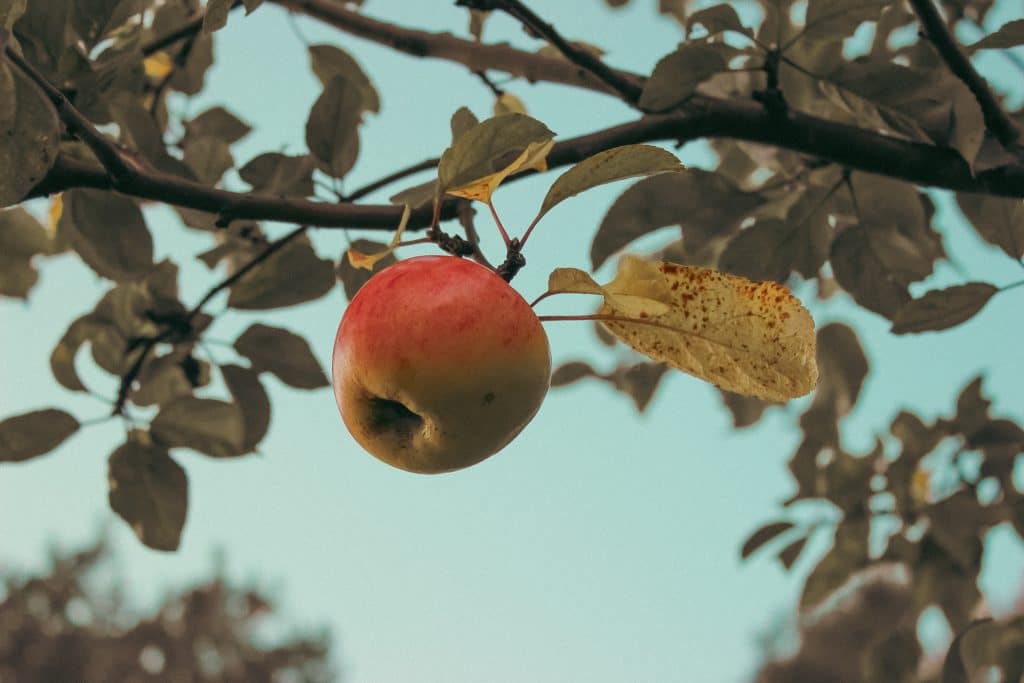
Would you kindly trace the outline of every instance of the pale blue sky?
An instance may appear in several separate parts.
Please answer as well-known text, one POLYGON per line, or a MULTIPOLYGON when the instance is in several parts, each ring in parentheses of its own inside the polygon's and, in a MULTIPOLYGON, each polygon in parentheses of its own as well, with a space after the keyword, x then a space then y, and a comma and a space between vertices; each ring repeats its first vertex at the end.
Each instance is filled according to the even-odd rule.
MULTIPOLYGON (((366 456, 344 430, 329 389, 302 393, 267 377, 275 414, 261 455, 225 463, 186 451, 175 455, 189 473, 191 502, 182 548, 172 555, 148 551, 115 519, 111 525, 124 575, 145 602, 209 572, 216 549, 225 549, 229 574, 273 589, 296 624, 329 626, 336 640, 335 658, 346 679, 356 683, 576 681, 744 681, 757 662, 756 634, 789 608, 824 544, 814 544, 789 575, 767 553, 741 564, 737 549, 750 531, 778 514, 778 505, 793 489, 784 464, 800 437, 791 424, 803 401, 771 414, 758 429, 736 434, 713 388, 687 376, 671 374, 645 415, 637 416, 630 401, 590 382, 552 392, 530 428, 501 454, 469 470, 433 478, 403 473, 366 456)), ((853 321, 873 366, 860 404, 846 426, 853 448, 865 448, 901 407, 930 416, 951 411, 961 385, 981 371, 999 412, 1024 419, 1021 289, 997 297, 969 324, 947 333, 893 338, 885 321, 838 300, 812 309, 819 326, 835 318, 853 321)), ((194 115, 213 105, 226 105, 257 129, 235 149, 239 163, 269 149, 303 150, 304 119, 319 90, 304 50, 277 7, 267 5, 248 18, 236 14, 216 39, 218 61, 203 95, 187 105, 194 115)), ((350 181, 353 187, 444 149, 450 114, 462 104, 484 118, 490 111, 492 96, 472 75, 448 63, 416 60, 300 19, 303 32, 314 42, 333 42, 355 55, 380 90, 383 108, 362 130, 363 153, 350 181)), ((118 423, 83 430, 51 456, 0 470, 0 567, 40 567, 48 543, 83 544, 114 517, 107 508, 106 459, 124 433, 118 423)), ((0 301, 0 416, 56 404, 87 420, 107 410, 100 402, 63 391, 49 375, 48 355, 72 317, 90 309, 108 285, 70 256, 48 261, 29 303, 0 301)), ((630 9, 612 12, 597 0, 531 3, 568 35, 602 45, 614 65, 644 71, 681 39, 673 23, 653 20, 653 0, 635 0, 630 9)), ((531 238, 528 267, 514 283, 529 298, 543 290, 548 271, 557 266, 588 267, 589 238, 623 184, 589 193, 555 209, 531 238)), ((630 120, 635 115, 611 98, 549 85, 509 84, 536 117, 565 137, 630 120)), ((319 301, 279 313, 225 313, 212 334, 227 341, 255 320, 302 332, 325 367, 344 301, 340 288, 319 301)), ((1002 284, 1021 279, 1024 270, 971 234, 948 197, 938 197, 947 248, 974 278, 1002 284)), ((158 253, 181 259, 185 301, 195 301, 217 278, 189 257, 209 247, 208 237, 181 229, 171 210, 149 210, 158 253)), ((465 33, 465 14, 447 1, 366 0, 365 12, 416 27, 465 33)), ((984 582, 994 599, 1014 596, 1024 568, 1024 553, 1008 529, 995 530, 998 552, 987 555, 984 582)), ((625 352, 597 346, 587 325, 549 324, 554 362, 583 357, 608 368, 625 352)), ((494 198, 508 228, 519 233, 536 210, 551 175, 505 187, 494 198)), ((488 24, 486 38, 537 48, 514 23, 500 16, 488 24)), ((320 231, 313 237, 320 254, 336 259, 345 242, 338 231, 320 231)), ((500 255, 497 233, 482 214, 478 222, 490 254, 500 255)), ((687 164, 708 164, 706 146, 692 143, 682 153, 687 164)), ((929 285, 962 280, 946 265, 929 285)), ((111 394, 113 381, 85 370, 96 387, 111 394)), ((544 312, 576 310, 572 301, 553 300, 544 312)), ((216 347, 220 362, 231 359, 230 350, 216 347)), ((278 236, 287 226, 268 225, 267 232, 278 236)))

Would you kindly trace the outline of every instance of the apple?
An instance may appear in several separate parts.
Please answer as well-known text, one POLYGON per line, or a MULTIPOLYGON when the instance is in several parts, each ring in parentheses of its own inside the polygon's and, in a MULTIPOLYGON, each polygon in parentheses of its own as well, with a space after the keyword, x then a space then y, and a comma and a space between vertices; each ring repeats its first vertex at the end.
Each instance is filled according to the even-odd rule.
POLYGON ((546 332, 528 303, 501 277, 478 263, 452 256, 426 256, 407 259, 378 272, 357 292, 342 317, 335 340, 332 361, 333 390, 345 425, 357 441, 371 454, 394 467, 417 473, 443 473, 471 466, 498 452, 522 431, 539 409, 549 387, 551 360, 546 332))

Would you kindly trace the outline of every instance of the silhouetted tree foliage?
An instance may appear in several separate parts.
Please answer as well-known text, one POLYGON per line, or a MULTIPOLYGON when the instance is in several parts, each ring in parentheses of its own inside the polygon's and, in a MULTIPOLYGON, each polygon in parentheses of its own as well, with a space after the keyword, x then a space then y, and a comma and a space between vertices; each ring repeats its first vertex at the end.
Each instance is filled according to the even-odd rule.
MULTIPOLYGON (((214 369, 199 343, 218 322, 205 306, 223 292, 231 308, 252 312, 290 306, 321 297, 340 283, 350 298, 368 278, 346 258, 319 254, 307 233, 321 228, 394 229, 406 203, 413 209, 408 225, 447 252, 481 259, 468 201, 450 196, 436 206, 442 223, 457 219, 462 238, 432 225, 435 182, 408 187, 389 204, 366 204, 364 198, 438 165, 438 158, 420 161, 355 191, 324 193, 359 162, 359 125, 382 107, 371 74, 335 44, 309 46, 310 66, 323 87, 306 124, 307 154, 269 151, 241 163, 231 147, 251 131, 241 116, 218 106, 186 120, 166 107, 168 94, 195 95, 214 59, 212 32, 263 5, 277 5, 418 58, 457 62, 495 91, 495 113, 523 112, 524 103, 488 77, 496 71, 523 82, 548 82, 602 93, 633 107, 635 121, 556 140, 546 157, 549 169, 567 166, 622 145, 710 138, 718 165, 643 178, 622 191, 593 235, 589 252, 594 269, 653 231, 676 225, 677 233, 650 257, 795 285, 823 300, 842 292, 855 304, 890 321, 893 335, 955 328, 1020 283, 964 282, 914 296, 910 285, 926 281, 947 254, 935 217, 934 192, 954 192, 964 224, 1015 262, 1024 258, 1024 111, 1010 107, 971 62, 975 53, 1001 51, 1012 68, 1024 70, 1013 48, 1024 44, 1022 19, 996 27, 988 17, 1003 0, 760 0, 703 3, 661 0, 658 10, 679 27, 682 40, 646 75, 613 68, 593 44, 571 41, 543 18, 543 2, 464 0, 471 37, 425 32, 371 16, 344 0, 208 0, 95 0, 73 3, 0 0, 0 207, 0 263, 0 295, 27 298, 46 256, 72 251, 112 286, 91 311, 77 313, 51 356, 54 378, 69 391, 88 391, 75 369, 79 351, 87 342, 95 365, 119 379, 111 412, 127 418, 139 407, 158 408, 150 424, 139 420, 110 458, 111 506, 151 548, 175 550, 187 517, 187 477, 172 451, 186 447, 217 458, 251 454, 267 431, 272 408, 261 379, 268 372, 293 387, 316 390, 329 382, 297 332, 255 322, 234 342, 238 362, 214 369), (197 303, 180 300, 175 263, 156 262, 143 205, 173 205, 185 229, 208 233, 211 248, 196 257, 223 275, 197 303), (489 11, 513 16, 543 47, 535 52, 483 40, 489 11), (299 226, 280 236, 266 234, 263 220, 299 226), (42 208, 47 195, 50 226, 39 223, 42 208), (242 182, 223 179, 234 168, 242 182)), ((841 425, 856 404, 871 365, 853 326, 834 321, 817 330, 820 383, 798 422, 803 438, 788 464, 798 489, 781 517, 753 533, 741 549, 744 557, 764 547, 791 568, 815 532, 833 541, 808 578, 800 602, 802 649, 794 659, 765 666, 763 681, 972 680, 993 665, 1017 681, 1024 655, 1021 624, 976 621, 983 608, 977 582, 987 530, 1007 523, 1024 536, 1024 497, 1011 476, 1024 444, 1018 416, 993 416, 980 379, 950 391, 949 414, 932 422, 893 406, 891 425, 868 454, 846 448, 841 425), (928 673, 914 627, 924 610, 937 605, 957 636, 941 671, 928 673), (811 504, 829 513, 813 524, 791 512, 811 504), (903 578, 878 582, 879 566, 903 578)), ((49 407, 0 422, 0 462, 25 462, 50 451, 82 427, 77 417, 49 407)), ((658 388, 665 366, 634 358, 607 372, 582 359, 555 369, 555 386, 594 378, 631 397, 642 411, 658 388)), ((737 428, 753 427, 773 404, 722 392, 737 428)), ((463 107, 451 119, 454 140, 478 123, 463 107)), ((369 254, 385 246, 363 234, 354 249, 369 254)), ((221 605, 218 583, 193 597, 221 605)), ((446 131, 436 134, 439 155, 448 144, 446 131)), ((616 339, 598 327, 602 345, 616 339)), ((136 630, 163 628, 160 618, 136 630)), ((476 160, 493 169, 498 157, 476 160)))
POLYGON ((259 633, 261 625, 277 620, 272 602, 260 592, 236 587, 220 576, 181 593, 168 595, 151 615, 141 619, 125 604, 132 586, 111 584, 117 577, 108 570, 111 560, 107 547, 102 542, 78 553, 54 553, 49 573, 30 577, 3 576, 0 606, 0 680, 4 683, 54 683, 60 681, 118 682, 169 681, 267 682, 272 683, 337 680, 328 665, 326 636, 294 635, 274 645, 259 633))

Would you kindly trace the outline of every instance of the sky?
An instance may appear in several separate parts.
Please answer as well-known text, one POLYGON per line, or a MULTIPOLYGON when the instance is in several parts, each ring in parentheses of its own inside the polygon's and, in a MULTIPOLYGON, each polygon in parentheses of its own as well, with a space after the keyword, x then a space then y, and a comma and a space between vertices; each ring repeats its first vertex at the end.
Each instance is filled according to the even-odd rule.
MULTIPOLYGON (((228 576, 271 590, 294 626, 330 628, 337 667, 350 683, 574 681, 744 681, 757 668, 759 635, 791 611, 805 577, 829 543, 818 537, 789 574, 767 552, 741 563, 738 549, 750 531, 779 515, 779 505, 794 489, 784 464, 800 438, 792 423, 807 399, 770 413, 758 428, 736 433, 713 387, 680 373, 669 373, 646 414, 638 415, 629 400, 589 381, 553 391, 527 430, 501 453, 473 468, 442 476, 413 475, 388 467, 363 452, 343 428, 330 389, 304 393, 265 376, 273 406, 272 426, 258 456, 219 462, 186 450, 175 454, 190 478, 190 508, 181 548, 171 555, 145 549, 107 507, 106 459, 123 437, 123 427, 114 421, 84 429, 51 455, 0 470, 0 568, 30 571, 45 566, 49 546, 79 547, 107 528, 117 550, 117 567, 143 609, 169 590, 207 577, 221 555, 228 576)), ((851 307, 844 297, 811 308, 818 326, 840 319, 855 325, 872 365, 861 399, 843 431, 852 450, 865 450, 901 408, 930 417, 951 412, 959 389, 980 372, 997 413, 1024 420, 1024 363, 1015 340, 1024 335, 1023 288, 997 297, 970 323, 938 335, 893 337, 880 317, 851 307)), ((234 148, 239 164, 266 150, 304 151, 304 120, 319 90, 302 43, 279 7, 266 5, 247 18, 235 13, 216 39, 217 62, 200 97, 173 102, 192 115, 221 104, 252 124, 256 132, 234 148)), ((345 187, 353 187, 440 152, 448 144, 448 117, 462 104, 485 118, 494 101, 488 89, 460 66, 410 58, 300 18, 296 26, 307 41, 334 43, 355 55, 381 93, 382 111, 363 126, 361 157, 345 187)), ((105 414, 105 404, 61 389, 49 374, 48 355, 72 318, 89 310, 109 285, 71 256, 48 259, 28 303, 0 299, 0 416, 56 405, 85 420, 105 414)), ((682 38, 675 24, 655 19, 653 0, 612 12, 598 0, 535 4, 565 35, 601 45, 614 66, 646 72, 682 38)), ((528 265, 514 283, 528 300, 544 290, 548 272, 561 265, 587 269, 590 239, 614 198, 628 185, 621 183, 566 202, 552 211, 529 240, 528 265)), ((579 90, 515 82, 505 86, 562 138, 636 118, 615 99, 579 90)), ((939 224, 963 274, 945 264, 917 292, 975 278, 1001 285, 1020 280, 1024 270, 973 235, 949 196, 938 193, 939 224)), ((227 342, 256 320, 303 333, 326 369, 345 301, 340 286, 321 300, 280 312, 224 312, 210 335, 227 342)), ((209 237, 182 229, 172 210, 147 208, 158 254, 180 260, 183 298, 194 302, 221 276, 190 258, 209 247, 209 237)), ((1016 596, 1024 573, 1024 552, 1010 529, 992 531, 981 584, 994 603, 1016 596)), ((364 12, 412 27, 467 35, 465 13, 446 2, 365 1, 364 12)), ((587 324, 548 324, 554 363, 581 358, 610 369, 627 353, 598 346, 587 324)), ((519 233, 533 215, 553 175, 512 184, 494 196, 505 225, 519 233)), ((537 49, 512 20, 494 17, 484 38, 537 49)), ((346 243, 341 230, 319 230, 312 237, 321 256, 336 258, 346 243)), ((92 369, 84 353, 78 362, 88 383, 109 395, 115 382, 92 369)), ((712 163, 706 144, 691 143, 679 153, 689 166, 712 163)), ((478 213, 485 251, 496 257, 502 252, 496 229, 478 213)), ((1004 61, 988 55, 982 65, 998 84, 1014 77, 1004 61)), ((581 306, 562 297, 544 303, 544 313, 581 312, 581 306)), ((219 363, 234 360, 230 348, 213 346, 219 363)), ((654 246, 671 231, 641 241, 637 247, 654 246)), ((1007 1, 993 25, 1013 17, 1007 1)), ((268 224, 267 233, 281 236, 289 226, 268 224)), ((597 273, 602 281, 614 274, 609 264, 597 273)), ((388 190, 366 201, 386 202, 388 190)))

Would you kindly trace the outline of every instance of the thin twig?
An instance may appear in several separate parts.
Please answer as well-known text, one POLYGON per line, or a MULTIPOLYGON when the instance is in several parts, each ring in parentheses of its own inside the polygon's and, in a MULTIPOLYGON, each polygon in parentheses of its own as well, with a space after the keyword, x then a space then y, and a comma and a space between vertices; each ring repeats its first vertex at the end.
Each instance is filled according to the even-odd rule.
POLYGON ((484 70, 476 70, 472 73, 478 77, 491 92, 494 96, 499 98, 505 94, 505 91, 501 88, 492 80, 484 70))
POLYGON ((1002 144, 1008 151, 1017 151, 1021 132, 1005 110, 985 79, 979 74, 957 42, 936 6, 932 0, 909 0, 921 24, 925 36, 929 39, 955 76, 961 80, 970 90, 980 105, 987 128, 1002 144))
POLYGON ((571 62, 586 70, 613 89, 628 103, 634 105, 639 101, 642 89, 637 83, 609 67, 597 57, 567 40, 557 31, 553 25, 545 21, 519 0, 456 0, 457 5, 483 10, 500 10, 520 21, 531 33, 549 42, 571 62))

